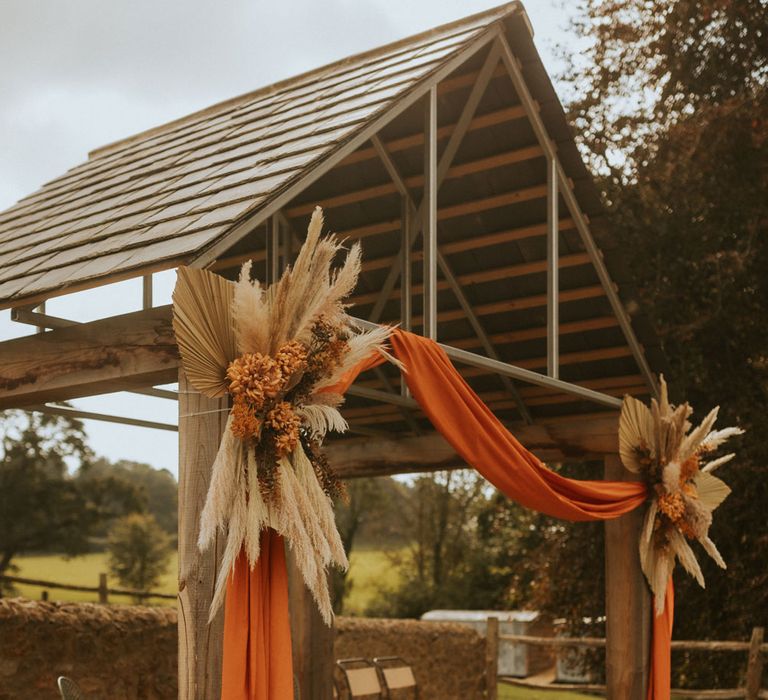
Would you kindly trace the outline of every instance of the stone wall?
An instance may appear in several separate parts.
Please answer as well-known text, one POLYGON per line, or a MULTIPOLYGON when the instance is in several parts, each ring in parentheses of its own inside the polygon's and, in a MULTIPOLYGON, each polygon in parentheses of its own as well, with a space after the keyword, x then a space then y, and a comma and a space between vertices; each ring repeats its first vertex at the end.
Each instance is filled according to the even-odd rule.
MULTIPOLYGON (((57 700, 56 682, 57 676, 66 675, 76 680, 89 700, 171 700, 177 696, 177 646, 176 611, 172 608, 43 602, 17 599, 0 599, 0 700, 57 700)), ((339 617, 336 622, 335 658, 399 655, 412 665, 424 700, 475 700, 483 697, 485 688, 485 640, 474 630, 451 623, 422 622, 410 620, 377 620, 339 617)))
POLYGON ((174 609, 31 601, 18 599, 0 599, 0 700, 54 700, 60 698, 56 685, 57 676, 66 675, 76 680, 89 700, 166 700, 177 696, 177 640, 176 613, 174 609))

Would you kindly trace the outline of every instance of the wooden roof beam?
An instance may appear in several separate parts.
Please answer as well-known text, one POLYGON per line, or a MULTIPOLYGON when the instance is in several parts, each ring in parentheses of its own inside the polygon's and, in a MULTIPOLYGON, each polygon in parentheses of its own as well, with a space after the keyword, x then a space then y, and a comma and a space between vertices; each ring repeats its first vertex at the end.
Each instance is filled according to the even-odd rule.
MULTIPOLYGON (((476 284, 531 274, 546 272, 547 260, 540 260, 463 274, 456 277, 461 285, 476 284)), ((590 260, 586 253, 578 253, 560 257, 559 262, 560 268, 573 267, 588 264, 590 260)), ((357 305, 369 304, 379 298, 379 291, 356 295, 350 298, 350 303, 357 305)), ((438 290, 448 289, 450 284, 445 280, 439 280, 437 284, 438 290)), ((412 294, 420 294, 423 290, 423 284, 412 285, 412 294)), ((393 290, 390 298, 399 298, 402 291, 398 288, 393 290)))
MULTIPOLYGON (((467 467, 438 433, 428 433, 421 436, 402 436, 331 440, 326 445, 329 459, 340 476, 347 478, 420 472, 467 467)), ((572 416, 564 423, 560 421, 546 421, 531 425, 517 423, 509 425, 510 430, 524 445, 541 459, 548 461, 564 461, 570 459, 582 459, 617 453, 618 447, 618 412, 608 412, 586 417, 572 416)))
MULTIPOLYGON (((485 172, 512 164, 543 157, 544 153, 541 147, 537 145, 533 145, 504 152, 452 166, 446 172, 445 179, 454 179, 470 174, 485 172)), ((398 188, 393 182, 382 184, 326 198, 316 203, 309 202, 286 209, 286 214, 290 217, 305 216, 311 214, 315 206, 320 206, 325 210, 347 205, 366 201, 398 193, 398 188)), ((421 188, 424 183, 424 174, 417 174, 401 178, 407 188, 421 188)))

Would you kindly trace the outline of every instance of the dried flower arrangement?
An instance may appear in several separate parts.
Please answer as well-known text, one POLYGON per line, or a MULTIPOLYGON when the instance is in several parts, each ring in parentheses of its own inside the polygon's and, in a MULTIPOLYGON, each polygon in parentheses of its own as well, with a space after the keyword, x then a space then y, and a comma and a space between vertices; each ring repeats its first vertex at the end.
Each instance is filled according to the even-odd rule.
POLYGON ((648 485, 651 498, 640 539, 640 554, 642 569, 654 594, 657 615, 663 611, 666 586, 677 559, 703 588, 704 580, 698 561, 687 540, 698 540, 706 551, 722 569, 727 566, 709 536, 713 512, 731 492, 727 485, 712 474, 715 469, 733 458, 734 453, 706 461, 725 440, 744 431, 734 427, 712 431, 720 407, 714 408, 695 429, 688 420, 693 411, 688 402, 675 407, 669 403, 667 386, 662 375, 660 402, 652 399, 650 409, 639 401, 628 396, 624 398, 619 426, 620 454, 626 468, 643 476, 648 485))
POLYGON ((200 525, 199 549, 208 548, 218 530, 227 532, 227 542, 211 608, 212 616, 223 601, 226 579, 242 547, 251 566, 258 560, 261 530, 270 526, 285 537, 295 553, 297 562, 326 622, 330 624, 332 612, 325 571, 332 562, 343 568, 349 565, 333 519, 332 498, 340 494, 343 487, 319 449, 328 430, 342 432, 348 427, 338 409, 344 398, 331 390, 343 375, 376 350, 387 356, 383 348, 390 332, 386 327, 363 333, 345 311, 344 299, 353 291, 359 274, 361 253, 358 243, 352 247, 340 268, 332 272, 333 260, 342 248, 333 237, 321 237, 323 219, 321 209, 315 208, 304 243, 295 262, 276 283, 265 289, 251 278, 251 262, 244 263, 237 283, 203 270, 181 267, 174 295, 174 328, 185 372, 191 384, 208 397, 230 396, 231 410, 215 462, 200 525))

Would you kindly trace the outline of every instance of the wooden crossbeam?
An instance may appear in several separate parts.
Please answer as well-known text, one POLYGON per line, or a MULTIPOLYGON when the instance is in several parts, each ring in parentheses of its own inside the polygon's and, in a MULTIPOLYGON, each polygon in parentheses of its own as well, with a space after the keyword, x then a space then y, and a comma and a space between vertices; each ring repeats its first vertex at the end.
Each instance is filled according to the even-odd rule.
MULTIPOLYGON (((439 434, 432 432, 419 436, 373 437, 329 440, 326 446, 329 458, 336 471, 344 478, 429 471, 458 468, 466 466, 439 434)), ((595 457, 615 453, 618 449, 618 413, 607 412, 587 417, 571 416, 568 421, 546 421, 531 425, 516 423, 509 426, 512 433, 530 450, 542 460, 557 461, 595 457)))
POLYGON ((171 306, 163 306, 8 341, 1 344, 2 362, 0 366, 0 410, 5 409, 121 390, 175 382, 177 378, 178 352, 171 324, 171 306))

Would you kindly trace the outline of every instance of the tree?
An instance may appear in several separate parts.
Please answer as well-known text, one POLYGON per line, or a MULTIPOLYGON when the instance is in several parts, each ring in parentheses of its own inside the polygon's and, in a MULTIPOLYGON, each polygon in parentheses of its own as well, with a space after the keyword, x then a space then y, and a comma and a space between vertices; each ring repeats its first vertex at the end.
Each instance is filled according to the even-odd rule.
POLYGON ((157 584, 160 578, 166 571, 171 551, 169 537, 151 515, 135 513, 117 520, 110 531, 108 547, 109 553, 108 565, 111 573, 116 576, 122 585, 140 591, 147 591, 157 584))
POLYGON ((55 551, 74 556, 89 549, 89 537, 100 523, 138 506, 133 490, 123 484, 95 480, 88 484, 82 483, 73 477, 68 467, 86 472, 91 458, 82 422, 73 419, 11 410, 2 415, 2 453, 0 457, 0 575, 8 571, 16 555, 36 551, 55 551))
POLYGON ((166 469, 158 469, 146 464, 123 460, 111 463, 105 458, 94 459, 87 471, 82 473, 80 477, 86 480, 99 479, 103 480, 118 479, 133 486, 142 504, 142 509, 152 515, 165 532, 175 536, 178 530, 178 485, 173 475, 166 469))
POLYGON ((473 607, 472 578, 469 574, 476 551, 476 516, 478 508, 486 499, 486 482, 473 471, 453 471, 423 475, 416 478, 404 496, 398 509, 400 529, 403 539, 409 543, 405 553, 391 553, 392 562, 400 571, 401 582, 396 591, 383 590, 367 612, 373 616, 417 617, 430 609, 438 607, 473 607))
MULTIPOLYGON (((336 524, 346 553, 350 556, 354 545, 373 543, 378 547, 384 547, 402 543, 399 527, 400 504, 407 487, 389 477, 357 478, 346 483, 346 498, 338 500, 335 505, 336 524)), ((343 613, 345 600, 352 589, 352 581, 348 575, 349 571, 342 571, 332 566, 330 573, 330 581, 334 612, 339 615, 343 613)))
MULTIPOLYGON (((697 1, 585 0, 576 27, 588 46, 566 76, 573 99, 569 107, 585 153, 598 174, 608 207, 611 236, 603 238, 604 247, 619 246, 639 289, 639 302, 660 337, 668 363, 673 397, 687 399, 701 411, 720 403, 723 424, 739 424, 748 431, 738 445, 738 458, 722 472, 734 491, 716 513, 713 536, 730 567, 726 573, 703 561, 708 590, 702 591, 685 575, 676 576, 676 634, 684 638, 746 638, 752 626, 768 624, 768 571, 765 566, 768 531, 763 511, 768 494, 768 447, 763 438, 768 428, 768 361, 764 325, 768 295, 768 70, 768 4, 763 0, 707 0, 697 1)), ((734 687, 739 661, 676 663, 686 682, 734 687)))

